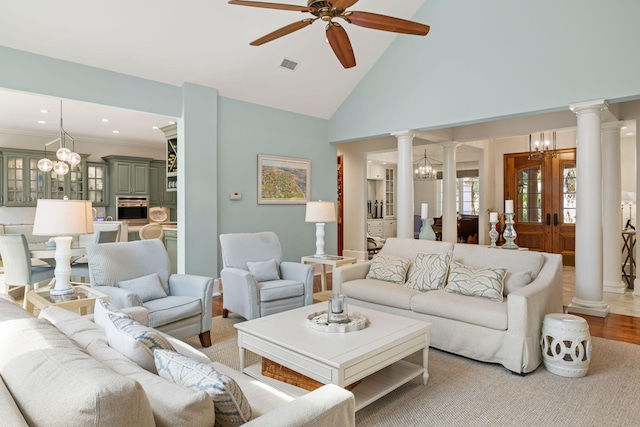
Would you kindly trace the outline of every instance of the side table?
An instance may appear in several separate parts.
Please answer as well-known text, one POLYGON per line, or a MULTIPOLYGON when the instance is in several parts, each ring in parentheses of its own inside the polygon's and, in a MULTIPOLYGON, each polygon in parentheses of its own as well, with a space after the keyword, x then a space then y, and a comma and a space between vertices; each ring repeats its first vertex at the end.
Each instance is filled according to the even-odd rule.
POLYGON ((75 312, 82 315, 87 314, 87 308, 93 307, 97 298, 108 300, 108 296, 100 292, 89 286, 81 285, 74 285, 74 294, 51 296, 49 288, 44 288, 28 291, 25 296, 26 300, 26 310, 34 314, 36 310, 40 310, 45 306, 53 305, 75 312))
POLYGON ((326 266, 329 265, 333 267, 331 268, 336 268, 342 265, 353 264, 357 262, 356 258, 345 257, 341 256, 330 255, 326 255, 322 257, 316 257, 312 255, 310 256, 304 256, 300 259, 302 264, 322 264, 321 277, 321 291, 324 292, 326 291, 326 266))

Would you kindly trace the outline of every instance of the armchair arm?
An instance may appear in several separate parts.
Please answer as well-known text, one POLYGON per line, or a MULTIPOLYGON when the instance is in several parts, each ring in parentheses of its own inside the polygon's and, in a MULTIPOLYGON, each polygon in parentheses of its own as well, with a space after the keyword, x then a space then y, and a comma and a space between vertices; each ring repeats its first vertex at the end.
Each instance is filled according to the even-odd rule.
POLYGON ((117 287, 104 285, 106 286, 96 286, 94 287, 97 291, 107 295, 109 298, 109 302, 113 304, 117 307, 122 309, 127 307, 142 306, 143 303, 139 295, 129 290, 117 287))
POLYGON ((338 293, 341 292, 341 285, 346 282, 358 279, 364 279, 368 273, 372 262, 368 261, 369 262, 359 263, 349 265, 341 266, 333 270, 332 277, 332 287, 333 291, 338 293))
POLYGON ((317 427, 331 427, 335 426, 348 427, 355 427, 355 399, 352 393, 336 385, 330 384, 321 387, 305 395, 283 405, 245 424, 251 427, 267 426, 292 427, 310 426, 317 427))
POLYGON ((221 272, 222 285, 223 289, 223 300, 224 308, 230 311, 240 315, 248 320, 260 317, 260 312, 258 296, 258 284, 254 275, 244 270, 236 268, 224 268, 221 272))
POLYGON ((201 332, 209 331, 211 329, 212 307, 213 278, 204 276, 185 274, 174 274, 169 277, 169 290, 171 295, 178 296, 191 296, 200 298, 203 310, 202 317, 201 332))
POLYGON ((295 262, 282 262, 280 265, 280 270, 282 279, 299 281, 303 283, 305 288, 304 305, 311 305, 313 302, 313 293, 314 271, 313 266, 295 262))

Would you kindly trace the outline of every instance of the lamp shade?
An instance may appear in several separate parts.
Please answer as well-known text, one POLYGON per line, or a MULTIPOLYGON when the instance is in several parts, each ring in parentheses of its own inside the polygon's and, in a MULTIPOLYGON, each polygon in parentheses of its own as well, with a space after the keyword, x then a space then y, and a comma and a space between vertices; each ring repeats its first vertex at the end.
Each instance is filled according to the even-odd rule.
POLYGON ((93 233, 93 226, 92 205, 90 201, 80 200, 38 199, 33 230, 33 235, 56 236, 72 236, 93 233))
POLYGON ((336 217, 335 210, 333 202, 321 201, 315 202, 307 202, 306 207, 306 211, 305 222, 321 223, 330 222, 336 222, 336 217))

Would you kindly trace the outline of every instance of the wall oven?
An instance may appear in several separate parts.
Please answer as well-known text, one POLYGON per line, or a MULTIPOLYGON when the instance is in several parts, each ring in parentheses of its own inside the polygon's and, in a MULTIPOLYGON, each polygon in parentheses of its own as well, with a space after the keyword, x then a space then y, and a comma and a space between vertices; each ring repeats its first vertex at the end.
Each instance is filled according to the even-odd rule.
POLYGON ((148 198, 145 196, 116 196, 116 206, 117 204, 116 217, 116 221, 125 221, 132 225, 144 225, 149 223, 148 212, 148 198))

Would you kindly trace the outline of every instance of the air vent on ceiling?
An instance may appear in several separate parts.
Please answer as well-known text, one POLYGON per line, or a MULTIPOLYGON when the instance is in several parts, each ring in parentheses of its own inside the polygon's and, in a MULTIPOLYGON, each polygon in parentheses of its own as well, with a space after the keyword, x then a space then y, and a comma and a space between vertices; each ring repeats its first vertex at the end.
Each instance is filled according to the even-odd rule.
POLYGON ((281 67, 294 71, 298 64, 299 63, 284 58, 280 65, 281 67))

